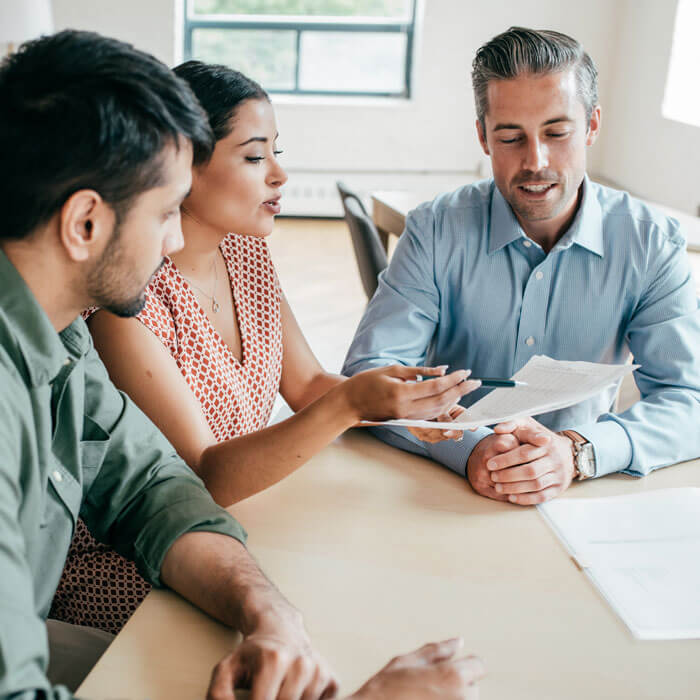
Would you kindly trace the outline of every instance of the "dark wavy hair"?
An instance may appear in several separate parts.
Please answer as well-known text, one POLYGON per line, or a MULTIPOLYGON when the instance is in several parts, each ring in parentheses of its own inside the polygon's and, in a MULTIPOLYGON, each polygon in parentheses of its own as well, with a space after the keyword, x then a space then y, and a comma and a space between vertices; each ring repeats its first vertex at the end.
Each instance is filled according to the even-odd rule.
POLYGON ((0 210, 3 214, 0 238, 22 239, 50 219, 73 193, 81 189, 95 189, 115 211, 118 220, 124 216, 137 196, 162 182, 162 148, 172 142, 178 148, 182 138, 189 140, 201 159, 213 152, 213 137, 207 117, 186 83, 159 61, 128 44, 93 33, 69 30, 26 43, 0 64, 0 170, 4 175, 0 195, 0 210))

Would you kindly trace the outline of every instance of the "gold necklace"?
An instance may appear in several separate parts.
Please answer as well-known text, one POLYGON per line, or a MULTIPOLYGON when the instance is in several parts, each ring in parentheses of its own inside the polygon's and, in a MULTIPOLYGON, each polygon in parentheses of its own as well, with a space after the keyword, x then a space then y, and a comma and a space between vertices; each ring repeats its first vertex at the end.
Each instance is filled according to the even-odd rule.
POLYGON ((190 285, 196 289, 208 299, 211 301, 212 313, 218 313, 220 309, 220 306, 216 299, 216 289, 218 281, 218 275, 215 263, 218 248, 212 259, 211 269, 212 267, 214 274, 214 284, 212 294, 209 295, 191 280, 187 277, 183 275, 190 285))

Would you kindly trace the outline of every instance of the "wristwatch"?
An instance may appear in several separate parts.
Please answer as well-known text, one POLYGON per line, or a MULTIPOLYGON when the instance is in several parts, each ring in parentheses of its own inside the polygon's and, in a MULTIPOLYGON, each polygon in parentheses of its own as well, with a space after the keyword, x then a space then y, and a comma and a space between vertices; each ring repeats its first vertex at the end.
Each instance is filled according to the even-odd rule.
POLYGON ((573 457, 575 470, 574 478, 581 480, 587 479, 595 476, 596 472, 596 460, 593 445, 579 434, 571 430, 564 430, 559 433, 569 438, 572 442, 573 457))

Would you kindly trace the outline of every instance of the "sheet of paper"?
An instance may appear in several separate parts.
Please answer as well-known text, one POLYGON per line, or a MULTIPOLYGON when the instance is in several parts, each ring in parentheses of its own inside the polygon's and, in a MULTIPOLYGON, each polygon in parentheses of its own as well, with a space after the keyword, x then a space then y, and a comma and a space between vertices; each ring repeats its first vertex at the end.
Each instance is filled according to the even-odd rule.
POLYGON ((653 491, 634 495, 595 499, 559 499, 537 506, 540 512, 613 609, 638 639, 657 640, 700 638, 700 488, 679 488, 653 491))
POLYGON ((527 386, 495 389, 468 408, 461 421, 442 422, 419 420, 393 420, 380 423, 364 423, 368 425, 384 424, 432 428, 467 429, 490 425, 521 417, 538 415, 570 406, 591 398, 636 369, 639 365, 615 365, 584 362, 572 362, 558 361, 543 355, 533 356, 513 378, 527 383, 527 386))

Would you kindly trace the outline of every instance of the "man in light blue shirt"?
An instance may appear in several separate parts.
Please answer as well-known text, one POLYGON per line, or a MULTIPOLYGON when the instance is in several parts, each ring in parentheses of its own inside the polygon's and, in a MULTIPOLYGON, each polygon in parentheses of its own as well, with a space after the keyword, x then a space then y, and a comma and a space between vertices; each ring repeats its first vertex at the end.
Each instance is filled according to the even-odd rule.
MULTIPOLYGON (((431 457, 466 477, 481 495, 524 505, 538 503, 562 493, 574 479, 620 472, 641 476, 656 468, 700 456, 700 312, 679 223, 623 193, 596 184, 585 177, 586 147, 595 143, 600 127, 596 67, 577 41, 561 34, 512 28, 484 45, 474 59, 473 74, 479 141, 492 163, 494 178, 440 196, 410 213, 400 242, 357 331, 344 365, 346 375, 391 362, 471 368, 474 376, 509 377, 537 353, 561 359, 624 364, 631 354, 641 367, 634 374, 642 399, 625 413, 613 414, 614 389, 571 408, 466 434, 462 441, 439 441, 434 431, 376 428, 377 435, 393 445, 431 457)), ((484 388, 462 398, 466 407, 484 395, 484 388)))

